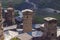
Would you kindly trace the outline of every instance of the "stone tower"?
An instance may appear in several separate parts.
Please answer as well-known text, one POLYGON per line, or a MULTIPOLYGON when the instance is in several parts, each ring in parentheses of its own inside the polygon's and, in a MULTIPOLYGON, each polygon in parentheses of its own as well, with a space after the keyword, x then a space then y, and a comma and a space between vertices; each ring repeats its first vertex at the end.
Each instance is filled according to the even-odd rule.
POLYGON ((22 10, 23 16, 23 26, 24 32, 31 32, 32 30, 32 23, 33 11, 29 9, 24 9, 26 10, 22 10))
POLYGON ((15 20, 14 13, 14 7, 13 9, 12 4, 9 4, 12 2, 9 2, 6 15, 7 17, 6 21, 7 20, 8 21, 8 25, 12 25, 15 24, 15 20))
POLYGON ((44 36, 45 34, 45 40, 58 40, 56 39, 57 37, 57 19, 49 17, 45 18, 44 17, 45 22, 44 27, 45 27, 45 31, 44 36))
POLYGON ((7 8, 7 17, 8 15, 7 19, 10 23, 11 25, 14 24, 15 24, 15 20, 14 13, 14 9, 12 7, 8 7, 10 8, 7 8))
POLYGON ((2 6, 0 2, 0 40, 4 40, 3 28, 3 23, 2 12, 2 6))

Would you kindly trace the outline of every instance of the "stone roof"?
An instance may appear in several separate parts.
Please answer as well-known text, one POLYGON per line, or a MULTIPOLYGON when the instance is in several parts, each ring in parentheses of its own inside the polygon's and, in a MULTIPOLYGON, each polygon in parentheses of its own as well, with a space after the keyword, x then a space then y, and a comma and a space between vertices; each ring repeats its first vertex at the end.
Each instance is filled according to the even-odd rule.
POLYGON ((4 30, 5 31, 6 30, 13 29, 17 27, 17 25, 11 25, 13 26, 4 27, 3 31, 4 30))
POLYGON ((14 9, 10 7, 8 8, 6 9, 8 10, 12 10, 14 9))
POLYGON ((40 28, 40 25, 42 24, 36 24, 32 27, 39 28, 40 28))
POLYGON ((22 40, 29 40, 33 37, 32 36, 26 33, 23 33, 17 36, 17 37, 21 39, 22 40))
POLYGON ((41 31, 33 31, 32 34, 33 37, 41 37, 43 34, 43 32, 41 31))
POLYGON ((16 37, 18 34, 18 32, 12 31, 6 31, 8 32, 4 32, 4 38, 5 36, 4 40, 10 40, 12 38, 16 37))
POLYGON ((44 27, 44 24, 41 24, 40 27, 44 27))
POLYGON ((49 21, 54 20, 58 20, 55 18, 49 17, 45 17, 47 18, 44 18, 44 20, 49 21))
POLYGON ((24 9, 26 10, 22 10, 22 12, 28 12, 26 11, 30 12, 34 12, 33 11, 29 9, 24 9))

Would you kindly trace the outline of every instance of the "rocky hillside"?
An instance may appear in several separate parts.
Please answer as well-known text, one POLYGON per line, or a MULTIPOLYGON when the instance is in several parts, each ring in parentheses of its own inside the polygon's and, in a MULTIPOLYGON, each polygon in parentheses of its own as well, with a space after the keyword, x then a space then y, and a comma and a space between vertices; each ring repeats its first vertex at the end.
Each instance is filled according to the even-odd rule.
MULTIPOLYGON (((60 10, 60 0, 2 0, 3 7, 4 6, 6 6, 7 5, 9 1, 13 2, 14 5, 16 5, 16 3, 18 7, 23 4, 25 3, 23 2, 27 2, 32 5, 36 7, 35 8, 41 9, 39 8, 45 8, 46 7, 55 9, 60 10)), ((27 6, 28 6, 28 5, 27 4, 27 6)))
MULTIPOLYGON (((42 23, 43 18, 42 20, 42 18, 49 16, 55 17, 55 18, 59 19, 59 26, 60 24, 60 0, 9 0, 14 4, 14 8, 21 11, 21 10, 29 8, 29 9, 33 9, 36 13, 34 14, 36 14, 34 18, 36 19, 34 21, 37 23, 42 23)), ((3 7, 6 7, 7 6, 9 1, 7 0, 2 0, 3 7)))

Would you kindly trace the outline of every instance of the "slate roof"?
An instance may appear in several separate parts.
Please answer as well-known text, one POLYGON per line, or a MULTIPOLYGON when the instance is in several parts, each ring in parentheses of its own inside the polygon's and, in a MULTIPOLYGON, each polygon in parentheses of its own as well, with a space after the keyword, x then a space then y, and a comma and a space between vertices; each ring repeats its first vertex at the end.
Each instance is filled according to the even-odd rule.
MULTIPOLYGON (((20 34, 24 34, 23 29, 13 28, 12 27, 16 27, 16 26, 12 26, 12 27, 11 26, 9 28, 8 27, 6 27, 7 31, 6 30, 4 30, 5 35, 7 35, 8 36, 11 37, 9 36, 9 32, 8 31, 12 32, 12 33, 10 33, 10 34, 15 34, 15 32, 17 32, 19 36, 20 34), (14 29, 16 29, 16 31, 13 31, 14 29), (11 30, 9 29, 11 27, 12 28, 11 30), (8 32, 8 34, 6 32, 8 32), (7 28, 8 28, 8 29, 7 28), (13 29, 13 30, 12 30, 13 29)), ((27 32, 28 35, 32 36, 34 38, 34 37, 41 37, 43 35, 43 32, 40 30, 40 31, 36 30, 36 28, 31 31, 31 32, 27 32)), ((57 28, 57 37, 60 36, 60 28, 59 29, 57 28)), ((42 24, 35 24, 38 25, 38 26, 42 24)), ((41 28, 36 26, 37 28, 41 28)), ((34 27, 35 27, 35 26, 34 27)))
POLYGON ((32 36, 26 33, 23 33, 17 36, 17 37, 22 40, 29 40, 33 37, 32 36))

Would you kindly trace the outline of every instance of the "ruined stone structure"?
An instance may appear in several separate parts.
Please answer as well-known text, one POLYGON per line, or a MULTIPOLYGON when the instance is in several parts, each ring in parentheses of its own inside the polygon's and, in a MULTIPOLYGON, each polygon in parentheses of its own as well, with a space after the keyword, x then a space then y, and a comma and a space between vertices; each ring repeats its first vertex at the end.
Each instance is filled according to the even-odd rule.
POLYGON ((0 2, 0 39, 0 40, 4 40, 3 28, 3 24, 2 15, 2 7, 1 6, 2 6, 0 2))
POLYGON ((5 17, 6 25, 10 26, 11 25, 15 24, 14 12, 14 9, 10 7, 6 9, 8 10, 5 11, 5 17))
POLYGON ((45 20, 44 26, 45 30, 44 28, 44 34, 43 37, 44 35, 44 40, 57 40, 57 19, 49 17, 43 19, 45 20))
POLYGON ((15 24, 15 20, 14 13, 14 9, 11 5, 13 4, 9 4, 9 5, 5 13, 6 13, 5 16, 6 22, 8 26, 15 24))
POLYGON ((31 32, 32 30, 32 23, 33 11, 29 9, 24 9, 26 10, 22 10, 23 16, 23 26, 24 32, 31 32))

